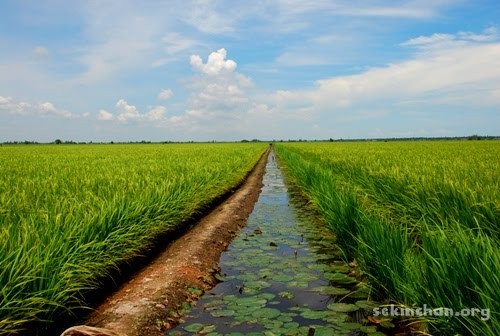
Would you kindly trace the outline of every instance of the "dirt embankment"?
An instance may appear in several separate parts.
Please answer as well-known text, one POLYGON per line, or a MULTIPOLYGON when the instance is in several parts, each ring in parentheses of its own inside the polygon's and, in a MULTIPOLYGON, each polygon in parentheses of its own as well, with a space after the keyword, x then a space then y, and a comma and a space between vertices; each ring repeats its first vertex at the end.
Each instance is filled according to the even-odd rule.
POLYGON ((171 313, 178 310, 182 303, 196 299, 193 288, 207 290, 216 284, 215 276, 220 256, 236 233, 245 223, 259 195, 268 154, 266 151, 242 185, 236 192, 197 223, 181 237, 170 244, 157 258, 106 300, 91 316, 85 325, 97 328, 73 327, 64 332, 63 336, 78 335, 98 335, 143 336, 164 335, 165 330, 176 325, 171 313))

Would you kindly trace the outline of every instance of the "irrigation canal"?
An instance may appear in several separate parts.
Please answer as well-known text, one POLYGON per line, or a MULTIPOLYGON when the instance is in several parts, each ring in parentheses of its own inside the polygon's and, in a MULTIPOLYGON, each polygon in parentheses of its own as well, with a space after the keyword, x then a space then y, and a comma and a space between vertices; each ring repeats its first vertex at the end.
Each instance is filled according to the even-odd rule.
POLYGON ((169 331, 166 335, 184 335, 203 334, 211 336, 220 335, 313 335, 377 335, 383 335, 373 326, 366 326, 361 323, 367 311, 372 311, 374 302, 367 301, 368 289, 351 276, 352 268, 341 260, 339 251, 329 230, 308 210, 296 200, 288 189, 284 177, 272 151, 269 156, 261 194, 245 226, 223 254, 220 263, 223 281, 202 296, 196 304, 188 310, 180 325, 169 331))

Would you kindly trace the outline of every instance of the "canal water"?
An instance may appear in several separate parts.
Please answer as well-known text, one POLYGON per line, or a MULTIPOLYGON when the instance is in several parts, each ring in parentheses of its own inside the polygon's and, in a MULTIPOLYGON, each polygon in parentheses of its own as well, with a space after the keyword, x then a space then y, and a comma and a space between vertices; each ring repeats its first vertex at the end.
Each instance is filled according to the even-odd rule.
POLYGON ((350 265, 342 261, 338 247, 333 243, 334 237, 317 216, 290 192, 273 152, 269 156, 261 194, 245 226, 223 254, 220 261, 222 282, 206 293, 199 300, 186 314, 182 322, 176 328, 169 331, 166 335, 184 335, 203 334, 211 336, 224 335, 266 335, 321 335, 380 335, 373 326, 363 325, 368 311, 372 310, 375 303, 368 300, 369 289, 353 277, 350 265))

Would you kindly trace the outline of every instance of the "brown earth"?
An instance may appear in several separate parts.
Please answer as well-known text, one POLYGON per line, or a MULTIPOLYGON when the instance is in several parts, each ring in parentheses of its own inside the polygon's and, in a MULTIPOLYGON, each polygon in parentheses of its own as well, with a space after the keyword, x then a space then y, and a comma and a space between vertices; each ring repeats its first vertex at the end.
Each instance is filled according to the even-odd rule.
POLYGON ((192 288, 204 291, 209 289, 217 283, 216 277, 220 256, 237 232, 245 223, 259 195, 268 155, 267 151, 262 157, 241 186, 225 201, 204 217, 183 235, 169 245, 158 257, 109 297, 91 315, 85 326, 72 327, 64 332, 63 336, 78 335, 92 335, 149 336, 164 335, 164 331, 175 326, 180 315, 176 312, 186 303, 197 299, 200 292, 192 288))

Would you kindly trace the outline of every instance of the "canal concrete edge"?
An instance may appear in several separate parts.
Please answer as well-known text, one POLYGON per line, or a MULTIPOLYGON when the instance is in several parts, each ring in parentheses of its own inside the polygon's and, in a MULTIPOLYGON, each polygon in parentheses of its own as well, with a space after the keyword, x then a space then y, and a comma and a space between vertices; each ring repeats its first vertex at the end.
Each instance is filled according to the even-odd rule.
POLYGON ((204 291, 213 287, 217 282, 216 277, 220 255, 227 247, 240 228, 244 226, 259 196, 262 185, 262 180, 270 150, 267 150, 239 188, 225 201, 210 212, 183 235, 173 242, 155 259, 135 276, 107 298, 92 314, 84 326, 76 326, 68 329, 61 335, 66 336, 103 335, 116 336, 149 336, 164 335, 166 330, 175 326, 176 313, 183 304, 197 299, 199 295, 193 288, 204 291))

